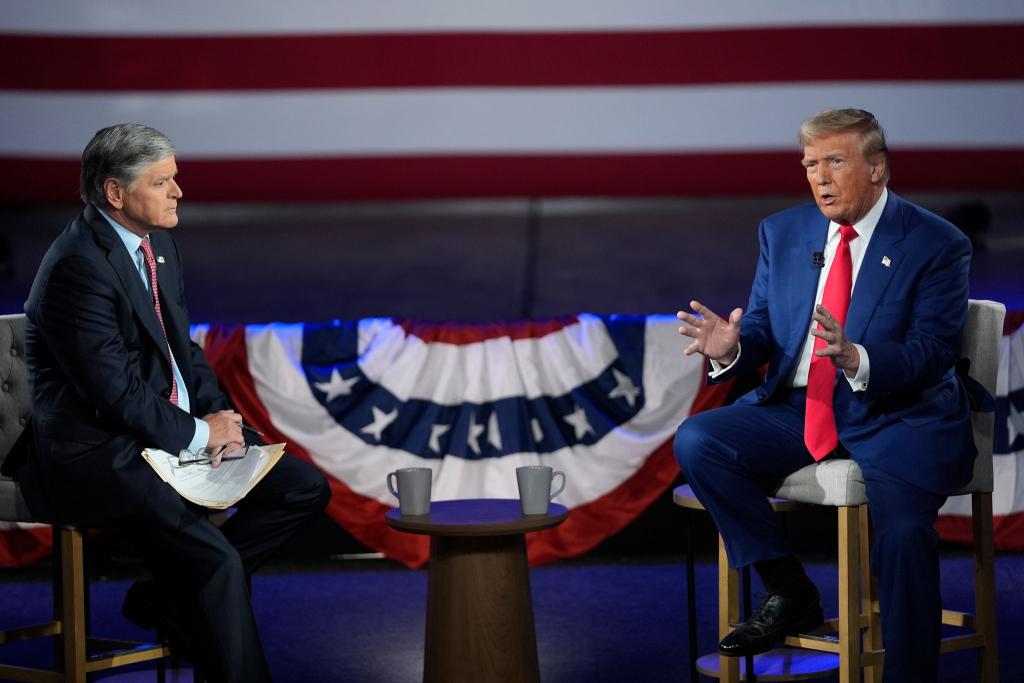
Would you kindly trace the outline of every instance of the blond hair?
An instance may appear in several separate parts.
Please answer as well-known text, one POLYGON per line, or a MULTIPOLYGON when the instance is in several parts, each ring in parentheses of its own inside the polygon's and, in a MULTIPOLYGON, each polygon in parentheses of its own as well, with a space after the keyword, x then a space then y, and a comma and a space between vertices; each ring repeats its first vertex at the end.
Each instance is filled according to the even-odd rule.
POLYGON ((861 141, 861 151, 864 158, 869 161, 881 155, 884 161, 883 184, 889 180, 890 164, 889 152, 886 143, 884 130, 872 113, 865 110, 852 108, 826 110, 813 115, 803 122, 798 133, 798 141, 801 147, 805 147, 813 141, 832 134, 853 132, 859 134, 861 141))

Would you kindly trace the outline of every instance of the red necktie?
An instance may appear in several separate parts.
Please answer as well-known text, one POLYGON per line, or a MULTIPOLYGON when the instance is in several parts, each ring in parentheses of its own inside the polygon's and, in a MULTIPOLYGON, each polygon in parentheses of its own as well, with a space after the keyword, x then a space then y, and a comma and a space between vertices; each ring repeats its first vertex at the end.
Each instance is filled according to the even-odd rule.
MULTIPOLYGON (((813 458, 818 462, 838 446, 838 439, 833 408, 833 396, 837 369, 832 363, 830 358, 812 355, 807 384, 804 441, 813 458)), ((827 277, 821 303, 841 325, 845 326, 852 291, 852 261, 849 242, 858 236, 852 225, 840 225, 841 238, 827 277)), ((827 342, 816 336, 813 346, 814 351, 824 348, 827 342)))
MULTIPOLYGON (((169 343, 167 340, 166 330, 162 316, 158 288, 156 264, 148 236, 142 239, 140 247, 143 253, 146 266, 149 274, 150 288, 156 314, 168 346, 169 356, 171 353, 169 343)), ((175 405, 178 405, 178 395, 174 370, 173 365, 171 368, 171 388, 169 400, 175 405)))

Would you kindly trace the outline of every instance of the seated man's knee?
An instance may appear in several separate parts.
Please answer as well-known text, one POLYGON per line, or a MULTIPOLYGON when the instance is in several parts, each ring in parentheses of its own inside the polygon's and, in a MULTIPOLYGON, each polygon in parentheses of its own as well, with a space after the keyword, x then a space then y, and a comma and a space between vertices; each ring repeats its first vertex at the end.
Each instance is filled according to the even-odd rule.
POLYGON ((293 503, 318 511, 325 508, 331 497, 331 491, 330 486, 324 474, 317 468, 311 464, 300 460, 300 466, 296 467, 296 473, 294 485, 289 492, 288 497, 293 503))
POLYGON ((708 452, 708 433, 700 414, 689 417, 683 422, 677 430, 673 447, 674 453, 681 470, 688 479, 695 470, 699 470, 708 452))

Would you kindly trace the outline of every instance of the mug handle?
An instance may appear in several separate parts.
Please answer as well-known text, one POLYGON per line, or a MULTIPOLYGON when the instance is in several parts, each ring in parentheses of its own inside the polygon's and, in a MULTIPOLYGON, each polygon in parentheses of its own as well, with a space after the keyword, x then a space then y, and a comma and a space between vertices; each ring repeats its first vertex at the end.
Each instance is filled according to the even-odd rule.
POLYGON ((388 490, 394 497, 399 498, 399 495, 397 490, 397 472, 394 471, 387 474, 386 478, 386 482, 388 490), (392 483, 394 480, 394 484, 392 483))
POLYGON ((564 472, 560 471, 554 471, 552 475, 552 483, 556 477, 562 477, 561 486, 557 490, 550 494, 550 499, 554 500, 553 499, 560 493, 564 490, 566 483, 566 478, 564 472))

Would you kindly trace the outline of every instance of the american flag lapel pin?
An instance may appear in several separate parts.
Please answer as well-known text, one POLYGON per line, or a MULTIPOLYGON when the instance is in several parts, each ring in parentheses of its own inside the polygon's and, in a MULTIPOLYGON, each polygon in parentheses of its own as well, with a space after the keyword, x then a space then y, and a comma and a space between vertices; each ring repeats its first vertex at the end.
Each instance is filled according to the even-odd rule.
POLYGON ((889 267, 891 266, 891 259, 887 256, 883 256, 881 260, 882 265, 888 268, 889 267))
MULTIPOLYGON (((160 264, 164 264, 165 260, 163 256, 157 256, 156 258, 156 262, 160 264)), ((888 263, 885 264, 888 265, 888 263)))

